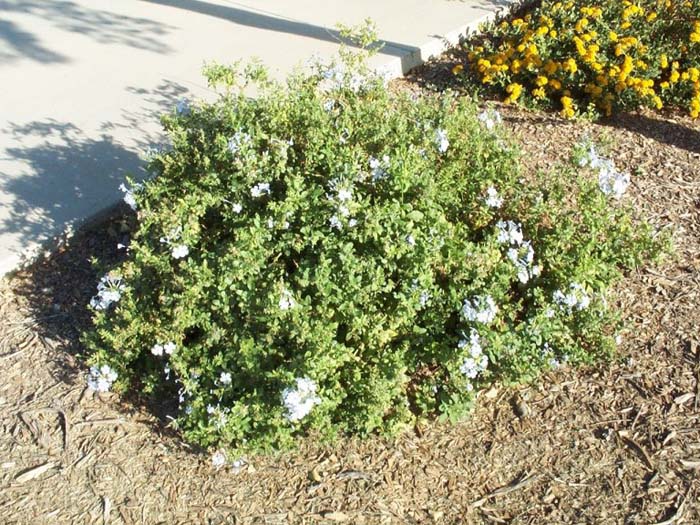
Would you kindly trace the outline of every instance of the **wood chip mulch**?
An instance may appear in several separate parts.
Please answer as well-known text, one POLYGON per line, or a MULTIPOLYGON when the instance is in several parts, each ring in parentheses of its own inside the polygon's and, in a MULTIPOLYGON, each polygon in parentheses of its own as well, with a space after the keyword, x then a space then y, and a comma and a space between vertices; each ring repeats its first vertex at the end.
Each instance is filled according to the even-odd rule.
POLYGON ((480 394, 477 408, 471 419, 455 426, 432 424, 391 441, 375 438, 364 441, 347 439, 331 447, 307 440, 298 451, 271 457, 252 457, 242 468, 212 469, 209 456, 187 447, 165 425, 168 407, 146 407, 112 396, 96 397, 87 392, 77 336, 89 318, 85 309, 98 277, 88 262, 91 255, 107 261, 120 258, 116 245, 126 235, 123 221, 116 218, 76 237, 69 246, 0 284, 0 522, 8 524, 81 523, 112 524, 280 524, 284 523, 549 524, 700 524, 700 332, 700 124, 677 114, 640 113, 623 115, 602 123, 568 122, 551 115, 503 107, 504 123, 526 150, 527 169, 548 169, 567 159, 573 145, 584 137, 607 140, 617 166, 633 173, 633 183, 625 199, 632 199, 639 213, 658 226, 674 228, 675 256, 661 266, 632 273, 619 287, 619 304, 628 323, 618 362, 582 370, 563 368, 545 375, 534 384, 510 389, 495 387, 480 394))

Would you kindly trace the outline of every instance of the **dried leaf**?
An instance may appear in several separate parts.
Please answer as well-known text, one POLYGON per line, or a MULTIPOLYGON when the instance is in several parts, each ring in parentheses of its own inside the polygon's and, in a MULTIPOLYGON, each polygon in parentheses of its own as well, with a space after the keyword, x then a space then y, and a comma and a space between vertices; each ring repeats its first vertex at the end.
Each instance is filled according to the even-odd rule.
POLYGON ((26 470, 18 475, 14 480, 18 483, 23 483, 29 481, 38 477, 54 467, 54 463, 48 462, 41 465, 26 470))

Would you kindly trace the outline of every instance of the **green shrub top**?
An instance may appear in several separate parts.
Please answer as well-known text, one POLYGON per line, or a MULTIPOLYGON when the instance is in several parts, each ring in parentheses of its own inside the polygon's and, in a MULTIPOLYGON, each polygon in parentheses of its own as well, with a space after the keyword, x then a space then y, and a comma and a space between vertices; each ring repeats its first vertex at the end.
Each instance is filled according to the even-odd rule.
POLYGON ((296 433, 312 430, 323 438, 345 433, 395 432, 419 418, 439 414, 455 420, 468 410, 477 387, 493 380, 519 381, 563 360, 587 362, 612 350, 615 320, 604 293, 622 267, 635 264, 653 245, 646 228, 638 226, 589 172, 577 175, 571 170, 521 179, 516 152, 498 130, 499 115, 488 110, 478 117, 473 102, 451 96, 416 96, 388 91, 382 78, 348 61, 292 76, 284 86, 266 81, 262 70, 211 67, 209 80, 223 88, 220 100, 210 104, 182 104, 163 120, 173 147, 154 156, 151 165, 154 177, 142 186, 125 190, 128 202, 138 209, 139 226, 126 261, 106 275, 93 302, 95 327, 84 338, 93 355, 90 379, 95 390, 134 388, 148 395, 179 401, 177 425, 190 442, 236 450, 267 450, 291 444, 296 433), (259 95, 250 99, 232 86, 256 81, 259 95))

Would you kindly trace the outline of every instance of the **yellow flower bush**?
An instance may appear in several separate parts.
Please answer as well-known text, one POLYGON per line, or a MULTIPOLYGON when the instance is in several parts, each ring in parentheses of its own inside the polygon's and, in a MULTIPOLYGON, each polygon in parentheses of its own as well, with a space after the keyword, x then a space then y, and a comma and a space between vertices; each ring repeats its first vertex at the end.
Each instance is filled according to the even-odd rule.
POLYGON ((572 118, 581 110, 592 106, 601 114, 610 115, 617 109, 632 108, 644 105, 659 109, 665 106, 675 106, 687 109, 693 118, 700 116, 700 0, 626 0, 611 2, 584 0, 558 1, 544 0, 524 16, 505 20, 487 27, 479 43, 467 43, 468 59, 464 67, 453 70, 456 74, 471 72, 483 84, 504 93, 506 103, 524 101, 561 110, 563 117, 572 118))

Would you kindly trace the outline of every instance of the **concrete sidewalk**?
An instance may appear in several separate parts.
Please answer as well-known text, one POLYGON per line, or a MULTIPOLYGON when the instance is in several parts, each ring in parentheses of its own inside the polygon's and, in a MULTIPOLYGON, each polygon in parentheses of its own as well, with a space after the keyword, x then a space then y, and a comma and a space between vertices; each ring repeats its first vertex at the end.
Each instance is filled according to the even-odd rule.
POLYGON ((171 109, 179 98, 209 94, 200 72, 205 59, 228 63, 236 59, 258 56, 280 77, 314 54, 327 58, 338 50, 337 22, 352 26, 369 17, 375 21, 386 46, 374 62, 398 75, 443 49, 445 40, 455 42, 463 32, 510 2, 506 0, 254 0, 245 2, 223 0, 0 0, 0 275, 16 267, 23 258, 71 225, 77 225, 120 200, 119 186, 127 172, 143 176, 141 155, 148 147, 162 143, 158 115, 171 109))

